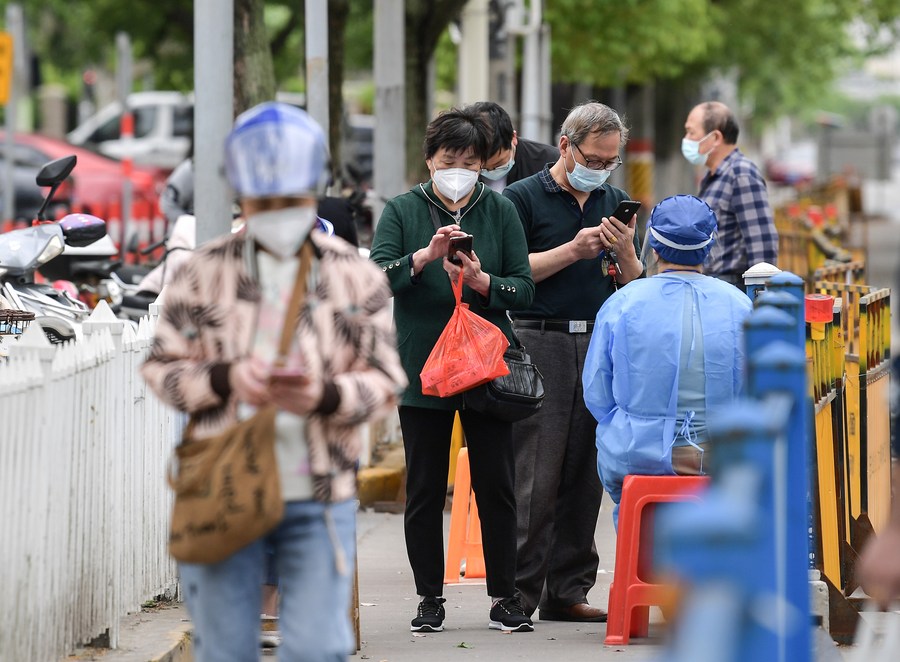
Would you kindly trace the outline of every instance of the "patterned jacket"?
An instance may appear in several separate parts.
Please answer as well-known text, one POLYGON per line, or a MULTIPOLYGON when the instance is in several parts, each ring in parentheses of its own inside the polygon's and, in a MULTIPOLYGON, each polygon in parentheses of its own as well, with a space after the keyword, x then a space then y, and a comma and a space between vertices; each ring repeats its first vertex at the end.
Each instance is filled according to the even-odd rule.
MULTIPOLYGON (((355 247, 317 231, 311 234, 317 258, 296 333, 308 373, 322 375, 326 390, 322 406, 308 418, 306 432, 315 499, 322 501, 339 501, 355 496, 355 471, 361 448, 359 424, 387 414, 408 382, 398 359, 389 303, 390 291, 383 270, 359 255, 355 247)), ((245 356, 252 343, 260 298, 260 289, 252 273, 252 247, 243 233, 215 240, 198 249, 176 275, 166 292, 151 351, 141 370, 150 387, 163 401, 195 417, 194 438, 204 438, 221 433, 237 420, 237 402, 230 392, 227 376, 230 363, 245 356)))

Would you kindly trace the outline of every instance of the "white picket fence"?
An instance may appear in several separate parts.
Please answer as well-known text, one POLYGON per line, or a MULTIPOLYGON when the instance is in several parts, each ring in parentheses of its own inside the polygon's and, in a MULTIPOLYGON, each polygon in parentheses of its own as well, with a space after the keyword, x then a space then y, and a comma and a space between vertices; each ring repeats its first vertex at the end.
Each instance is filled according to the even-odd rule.
POLYGON ((36 324, 16 340, 5 339, 11 355, 0 363, 0 662, 60 660, 78 645, 108 633, 111 646, 117 646, 120 619, 154 596, 176 592, 176 567, 167 554, 165 541, 172 498, 164 480, 165 465, 181 425, 181 416, 161 404, 147 388, 137 371, 150 344, 152 320, 145 318, 137 333, 101 305, 84 325, 84 338, 68 345, 50 346, 36 324))

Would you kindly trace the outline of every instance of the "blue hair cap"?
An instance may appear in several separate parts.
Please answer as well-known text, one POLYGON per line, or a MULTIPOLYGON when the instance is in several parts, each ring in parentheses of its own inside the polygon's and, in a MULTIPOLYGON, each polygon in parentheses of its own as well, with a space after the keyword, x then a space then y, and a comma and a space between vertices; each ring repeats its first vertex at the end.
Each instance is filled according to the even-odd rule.
POLYGON ((677 195, 663 199, 652 211, 647 230, 649 243, 662 259, 672 263, 691 266, 703 263, 715 241, 717 222, 715 213, 706 202, 694 196, 688 195, 677 195))

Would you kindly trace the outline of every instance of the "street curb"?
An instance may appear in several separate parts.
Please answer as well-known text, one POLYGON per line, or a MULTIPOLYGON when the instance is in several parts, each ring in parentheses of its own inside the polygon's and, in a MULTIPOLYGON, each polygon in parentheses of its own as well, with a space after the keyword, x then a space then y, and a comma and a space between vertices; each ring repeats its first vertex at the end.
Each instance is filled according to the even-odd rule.
POLYGON ((404 451, 401 444, 395 444, 375 466, 366 467, 360 470, 357 477, 358 496, 361 508, 371 506, 377 502, 393 502, 402 500, 403 496, 401 492, 406 472, 404 451))
POLYGON ((151 658, 148 662, 192 662, 193 658, 192 651, 192 630, 178 632, 173 632, 172 636, 175 641, 171 645, 170 649, 159 656, 151 658))
POLYGON ((121 620, 118 649, 80 648, 74 655, 62 658, 70 662, 74 660, 106 662, 192 662, 192 625, 189 620, 187 610, 183 603, 169 603, 165 608, 146 610, 126 616, 121 620))

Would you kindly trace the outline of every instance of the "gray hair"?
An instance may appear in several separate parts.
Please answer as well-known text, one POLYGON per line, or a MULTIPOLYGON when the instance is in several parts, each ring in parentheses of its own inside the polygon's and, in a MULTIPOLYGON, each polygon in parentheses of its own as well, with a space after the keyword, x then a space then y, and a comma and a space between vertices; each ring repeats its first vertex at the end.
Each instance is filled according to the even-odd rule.
POLYGON ((619 146, 623 147, 627 141, 629 132, 617 113, 609 107, 601 103, 593 101, 588 101, 572 109, 563 123, 561 129, 561 134, 567 136, 570 142, 579 145, 586 139, 589 134, 596 134, 603 136, 614 133, 618 133, 620 137, 619 146))

